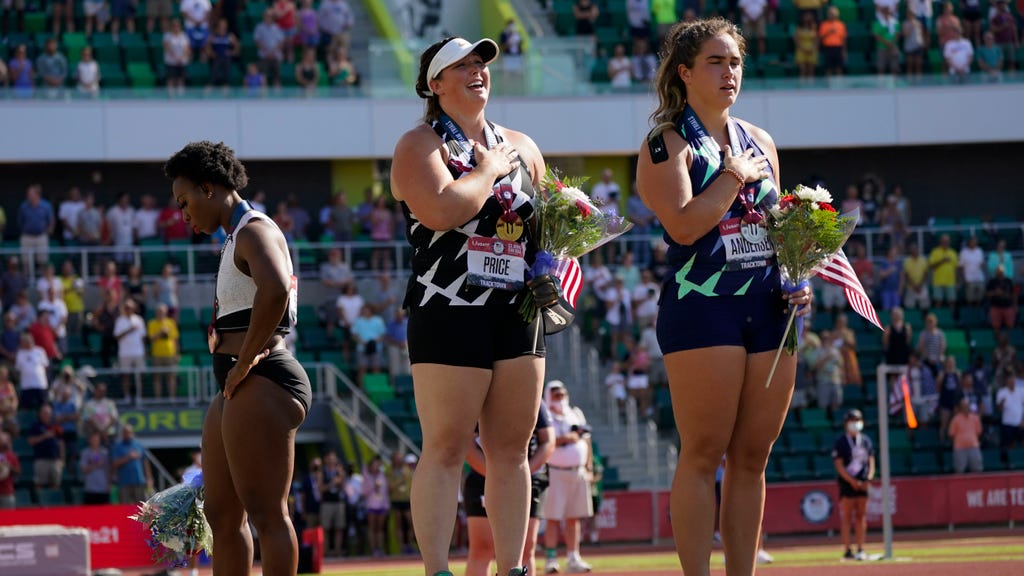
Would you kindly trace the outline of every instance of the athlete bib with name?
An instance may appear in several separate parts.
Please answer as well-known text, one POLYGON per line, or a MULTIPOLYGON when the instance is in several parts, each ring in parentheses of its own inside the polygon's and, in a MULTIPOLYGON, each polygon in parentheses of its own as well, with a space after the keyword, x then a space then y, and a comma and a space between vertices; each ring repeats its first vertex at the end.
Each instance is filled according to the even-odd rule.
POLYGON ((525 285, 525 248, 521 243, 493 238, 475 237, 468 240, 468 281, 471 285, 513 291, 521 290, 525 285))

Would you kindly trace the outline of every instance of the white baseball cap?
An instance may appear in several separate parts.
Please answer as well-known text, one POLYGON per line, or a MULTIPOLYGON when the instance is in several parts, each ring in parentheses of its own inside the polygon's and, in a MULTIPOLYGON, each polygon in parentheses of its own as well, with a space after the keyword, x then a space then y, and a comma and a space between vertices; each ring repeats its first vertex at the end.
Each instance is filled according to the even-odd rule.
POLYGON ((495 60, 500 52, 497 44, 489 38, 485 38, 472 43, 462 38, 455 38, 442 46, 432 59, 428 67, 427 76, 428 81, 436 78, 442 70, 454 64, 474 52, 480 55, 485 64, 489 64, 495 60))

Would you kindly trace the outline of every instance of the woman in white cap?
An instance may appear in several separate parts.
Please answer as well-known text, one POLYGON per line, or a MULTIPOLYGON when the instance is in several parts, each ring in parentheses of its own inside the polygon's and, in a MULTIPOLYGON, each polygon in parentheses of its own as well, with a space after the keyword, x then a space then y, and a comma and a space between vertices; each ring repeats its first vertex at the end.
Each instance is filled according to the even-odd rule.
POLYGON ((526 452, 539 408, 544 369, 544 344, 535 324, 524 321, 518 311, 525 289, 524 274, 538 248, 528 225, 533 213, 532 199, 545 165, 537 145, 526 135, 486 121, 485 111, 490 89, 489 65, 498 55, 498 46, 487 38, 474 43, 450 37, 429 47, 421 56, 416 90, 427 101, 423 123, 402 136, 395 148, 391 179, 393 195, 401 202, 407 223, 407 236, 415 251, 404 307, 409 308, 408 343, 417 407, 423 431, 423 449, 413 482, 411 499, 414 527, 427 575, 449 575, 448 550, 457 508, 457 497, 463 461, 477 421, 488 468, 485 490, 499 574, 526 574, 520 563, 526 532, 531 487, 526 452))

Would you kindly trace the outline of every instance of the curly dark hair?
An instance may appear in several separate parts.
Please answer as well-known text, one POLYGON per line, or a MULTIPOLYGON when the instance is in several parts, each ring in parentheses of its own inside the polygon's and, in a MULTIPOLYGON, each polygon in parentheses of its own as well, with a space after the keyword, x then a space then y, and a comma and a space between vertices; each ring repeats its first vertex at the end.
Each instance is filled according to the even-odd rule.
POLYGON ((164 175, 172 181, 179 177, 184 177, 197 184, 208 183, 222 186, 227 189, 237 191, 245 188, 249 182, 245 168, 235 155, 234 151, 222 142, 216 143, 204 140, 190 143, 172 156, 164 166, 164 175))

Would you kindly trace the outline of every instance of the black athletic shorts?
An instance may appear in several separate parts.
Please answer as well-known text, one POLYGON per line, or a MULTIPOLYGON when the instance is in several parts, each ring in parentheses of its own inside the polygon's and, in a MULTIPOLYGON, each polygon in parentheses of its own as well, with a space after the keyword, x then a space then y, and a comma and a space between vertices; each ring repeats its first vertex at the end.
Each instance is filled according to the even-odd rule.
POLYGON ((857 489, 843 479, 838 479, 840 499, 849 498, 864 498, 868 497, 868 492, 865 490, 861 490, 857 489))
MULTIPOLYGON (((487 517, 484 498, 485 477, 471 470, 465 479, 463 493, 464 506, 467 517, 487 517)), ((543 498, 549 482, 542 477, 532 476, 531 481, 531 496, 529 518, 540 518, 543 510, 543 498)))
POLYGON ((410 309, 408 327, 408 347, 411 364, 428 363, 465 367, 492 369, 495 362, 530 355, 544 357, 545 351, 543 325, 538 332, 539 317, 529 324, 523 320, 516 305, 500 306, 439 306, 410 309))
MULTIPOLYGON (((250 370, 250 374, 256 375, 266 378, 282 387, 302 404, 304 410, 307 414, 312 401, 312 389, 308 375, 303 367, 288 350, 281 348, 273 351, 250 370)), ((227 374, 234 366, 238 358, 232 355, 215 353, 213 357, 213 369, 220 391, 224 390, 227 374)))

